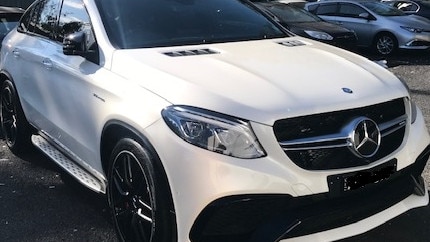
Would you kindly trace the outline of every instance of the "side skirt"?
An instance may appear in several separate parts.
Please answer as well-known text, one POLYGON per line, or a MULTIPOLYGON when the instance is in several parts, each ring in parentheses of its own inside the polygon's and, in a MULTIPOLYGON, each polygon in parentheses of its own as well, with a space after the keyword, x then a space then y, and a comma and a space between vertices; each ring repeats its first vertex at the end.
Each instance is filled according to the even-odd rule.
POLYGON ((78 165, 52 145, 45 139, 39 135, 33 135, 31 138, 33 144, 46 155, 81 183, 90 189, 99 193, 105 193, 106 188, 104 182, 101 181, 93 175, 80 166, 78 165))

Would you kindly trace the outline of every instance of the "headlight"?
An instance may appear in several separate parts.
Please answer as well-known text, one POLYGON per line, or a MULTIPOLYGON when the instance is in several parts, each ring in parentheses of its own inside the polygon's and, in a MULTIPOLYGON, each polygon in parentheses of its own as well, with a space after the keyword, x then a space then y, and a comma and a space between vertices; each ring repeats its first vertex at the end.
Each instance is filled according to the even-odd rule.
POLYGON ((415 103, 412 98, 410 89, 406 82, 403 78, 399 77, 398 78, 405 87, 406 88, 411 99, 410 98, 411 110, 411 124, 412 124, 416 121, 417 115, 417 107, 415 103))
POLYGON ((420 33, 423 32, 423 29, 419 28, 404 26, 399 26, 402 28, 410 32, 416 33, 420 33))
POLYGON ((327 40, 333 40, 333 37, 327 33, 318 31, 305 30, 304 32, 310 36, 316 39, 327 40))
POLYGON ((162 110, 162 115, 165 121, 172 131, 185 141, 189 143, 208 150, 230 156, 249 159, 252 158, 257 158, 265 156, 265 152, 262 148, 252 130, 248 122, 228 116, 209 111, 191 107, 179 106, 172 106, 162 110))

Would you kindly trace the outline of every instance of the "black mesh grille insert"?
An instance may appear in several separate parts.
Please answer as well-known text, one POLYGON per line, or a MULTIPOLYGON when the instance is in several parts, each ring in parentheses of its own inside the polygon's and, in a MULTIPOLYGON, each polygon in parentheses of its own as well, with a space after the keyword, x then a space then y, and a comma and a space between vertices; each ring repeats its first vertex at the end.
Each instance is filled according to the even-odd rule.
MULTIPOLYGON (((363 116, 371 119, 379 125, 405 115, 405 104, 402 98, 383 103, 354 109, 325 113, 280 120, 276 121, 274 125, 274 131, 278 142, 289 141, 299 139, 310 138, 337 133, 349 122, 355 118, 363 116)), ((343 168, 361 166, 373 162, 386 156, 395 151, 402 144, 405 132, 405 126, 382 138, 380 147, 376 155, 370 158, 362 158, 355 155, 346 147, 331 148, 325 149, 291 150, 285 152, 292 161, 297 165, 302 168, 310 170, 319 170, 343 168)))

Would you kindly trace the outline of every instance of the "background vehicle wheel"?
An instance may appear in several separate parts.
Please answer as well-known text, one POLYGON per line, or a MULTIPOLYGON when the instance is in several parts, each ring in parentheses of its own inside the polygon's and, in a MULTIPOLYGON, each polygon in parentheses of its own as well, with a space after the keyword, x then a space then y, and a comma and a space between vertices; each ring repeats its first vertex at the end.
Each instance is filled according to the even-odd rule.
POLYGON ((154 242, 163 241, 174 241, 176 237, 176 226, 173 203, 164 173, 157 164, 158 160, 155 160, 148 150, 144 148, 137 142, 128 138, 124 138, 118 142, 113 151, 110 160, 110 166, 108 176, 108 195, 109 203, 113 216, 116 231, 121 241, 150 241, 154 242))
POLYGON ((394 53, 397 49, 398 48, 398 44, 397 40, 395 36, 389 33, 381 33, 376 36, 374 43, 374 48, 377 53, 381 55, 390 55, 394 53))
POLYGON ((15 88, 13 84, 10 80, 5 80, 2 85, 1 91, 0 114, 1 125, 2 133, 6 142, 6 143, 11 151, 16 154, 28 151, 31 146, 31 127, 26 118, 24 114, 15 88))

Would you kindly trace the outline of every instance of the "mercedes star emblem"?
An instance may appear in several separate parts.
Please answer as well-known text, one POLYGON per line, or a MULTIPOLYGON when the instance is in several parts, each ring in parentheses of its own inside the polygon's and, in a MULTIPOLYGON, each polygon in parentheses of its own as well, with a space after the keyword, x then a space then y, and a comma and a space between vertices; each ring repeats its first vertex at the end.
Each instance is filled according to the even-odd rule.
POLYGON ((351 127, 353 128, 349 136, 350 148, 355 155, 362 158, 369 158, 375 155, 380 147, 381 137, 380 131, 377 124, 372 120, 365 117, 361 117, 354 120, 351 127))

